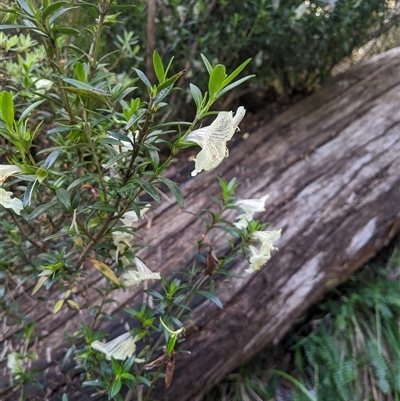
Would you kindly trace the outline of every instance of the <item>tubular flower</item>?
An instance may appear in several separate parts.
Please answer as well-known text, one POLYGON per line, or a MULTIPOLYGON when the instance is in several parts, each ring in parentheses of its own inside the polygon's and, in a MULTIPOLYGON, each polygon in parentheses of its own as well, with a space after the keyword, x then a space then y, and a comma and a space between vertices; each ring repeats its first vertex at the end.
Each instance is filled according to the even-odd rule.
POLYGON ((280 238, 281 234, 281 229, 278 230, 274 231, 254 231, 251 235, 253 238, 258 239, 261 243, 261 249, 260 247, 261 252, 270 252, 275 250, 279 250, 272 244, 280 238))
POLYGON ((264 205, 269 196, 270 195, 266 195, 258 199, 242 199, 235 202, 236 205, 240 207, 240 209, 244 212, 236 218, 237 222, 233 223, 238 229, 242 229, 246 228, 249 222, 253 220, 254 213, 261 212, 265 211, 264 205))
POLYGON ((209 126, 200 128, 191 132, 186 139, 199 145, 202 149, 195 158, 195 170, 190 174, 194 176, 202 170, 208 171, 216 167, 221 163, 223 159, 229 155, 229 152, 226 146, 226 142, 230 140, 235 132, 239 129, 238 126, 244 116, 246 111, 241 105, 237 110, 237 112, 233 118, 232 112, 220 112, 214 122, 209 126))
POLYGON ((267 262, 271 257, 271 253, 270 252, 266 252, 266 250, 260 250, 251 245, 249 247, 251 254, 250 258, 249 259, 250 264, 249 268, 245 270, 247 273, 251 273, 261 269, 267 262))
MULTIPOLYGON (((124 214, 121 219, 120 219, 125 226, 127 226, 132 227, 134 223, 138 221, 139 219, 135 211, 129 211, 124 214)), ((151 205, 149 204, 147 204, 144 208, 140 210, 140 217, 141 219, 148 210, 149 210, 151 205)))
POLYGON ((134 262, 137 268, 136 270, 130 269, 124 272, 122 278, 125 286, 139 285, 142 281, 149 280, 161 279, 160 274, 152 272, 139 258, 135 257, 134 262))
MULTIPOLYGON (((12 209, 15 213, 19 215, 23 207, 22 201, 16 198, 12 199, 13 193, 2 188, 0 188, 0 204, 6 208, 12 209)), ((10 176, 18 173, 22 171, 18 166, 12 165, 0 165, 0 185, 10 176)))
MULTIPOLYGON (((133 338, 130 333, 131 332, 127 332, 106 343, 103 343, 97 340, 91 343, 92 348, 105 354, 108 361, 112 358, 119 360, 124 360, 132 356, 136 349, 136 343, 139 339, 137 336, 133 338)), ((138 362, 140 360, 135 360, 138 362)))
POLYGON ((119 231, 114 231, 112 234, 113 238, 113 242, 116 247, 117 247, 115 258, 117 262, 119 254, 123 254, 126 250, 126 249, 131 247, 130 241, 134 240, 134 235, 125 232, 119 231))

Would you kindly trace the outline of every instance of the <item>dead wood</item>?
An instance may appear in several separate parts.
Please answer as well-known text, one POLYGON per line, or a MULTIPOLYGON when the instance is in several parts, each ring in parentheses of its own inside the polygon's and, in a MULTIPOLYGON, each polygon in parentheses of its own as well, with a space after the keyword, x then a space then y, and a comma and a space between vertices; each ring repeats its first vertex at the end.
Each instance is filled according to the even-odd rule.
MULTIPOLYGON (((385 246, 400 229, 400 73, 400 47, 373 58, 333 80, 319 92, 285 111, 267 124, 263 123, 261 113, 259 125, 245 141, 236 133, 236 141, 230 147, 230 156, 214 171, 189 179, 194 163, 181 163, 169 171, 172 176, 188 178, 182 185, 187 211, 197 213, 213 204, 208 195, 219 195, 216 173, 226 179, 235 177, 242 182, 237 193, 244 198, 256 198, 268 193, 270 197, 264 214, 257 216, 262 221, 271 221, 270 229, 282 228, 282 237, 278 244, 280 250, 259 273, 244 276, 248 263, 243 259, 230 267, 233 272, 243 275, 242 279, 218 278, 216 292, 225 307, 221 310, 209 301, 198 303, 192 313, 194 320, 179 348, 189 350, 191 354, 176 354, 176 369, 170 389, 158 388, 158 398, 167 401, 197 401, 226 374, 267 345, 279 341, 294 321, 333 286, 344 280, 385 246)), ((85 314, 66 310, 54 316, 50 308, 54 303, 54 297, 47 309, 30 301, 21 293, 20 300, 31 319, 37 320, 42 332, 36 349, 41 359, 36 363, 43 371, 44 390, 32 394, 31 399, 59 400, 65 390, 71 400, 86 400, 87 396, 73 384, 80 380, 79 372, 73 370, 73 363, 62 369, 59 364, 66 347, 64 336, 90 320, 85 314), (51 361, 45 358, 47 348, 52 351, 51 361)), ((171 277, 175 270, 189 268, 195 242, 204 232, 204 227, 192 214, 182 213, 174 201, 166 201, 152 216, 152 228, 142 230, 144 240, 152 245, 140 255, 153 270, 160 270, 164 276, 171 277)), ((117 294, 115 303, 107 305, 108 312, 117 314, 125 307, 142 301, 141 289, 117 294)), ((90 289, 104 282, 94 271, 88 278, 87 302, 92 305, 99 302, 97 293, 90 289)), ((226 246, 221 232, 215 232, 211 237, 218 256, 223 256, 226 246)), ((107 327, 112 336, 124 332, 123 325, 107 327)), ((16 331, 10 330, 3 335, 3 344, 12 339, 16 331)), ((4 400, 13 399, 14 394, 4 394, 4 400)))

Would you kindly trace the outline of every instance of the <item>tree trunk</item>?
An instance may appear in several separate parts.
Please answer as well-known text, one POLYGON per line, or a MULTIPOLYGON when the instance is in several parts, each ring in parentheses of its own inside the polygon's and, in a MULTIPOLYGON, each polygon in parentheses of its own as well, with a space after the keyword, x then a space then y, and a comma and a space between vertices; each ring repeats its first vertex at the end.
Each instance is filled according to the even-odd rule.
MULTIPOLYGON (((241 259, 230 268, 232 272, 243 275, 242 279, 218 278, 216 293, 225 307, 221 310, 208 300, 193 308, 194 321, 188 327, 185 340, 179 349, 189 350, 191 354, 177 353, 175 375, 168 391, 159 386, 157 396, 164 401, 200 401, 205 393, 229 372, 269 344, 276 344, 288 330, 292 323, 331 288, 341 282, 383 248, 400 229, 400 143, 399 139, 400 117, 400 47, 375 57, 334 79, 319 92, 291 107, 267 124, 261 122, 245 141, 237 133, 235 142, 230 144, 230 156, 214 171, 189 178, 193 164, 181 159, 169 173, 175 179, 190 179, 182 184, 186 211, 197 213, 213 204, 208 195, 219 195, 216 173, 228 180, 235 176, 242 183, 237 192, 242 198, 254 198, 270 194, 265 213, 256 216, 259 220, 271 222, 269 229, 282 228, 282 236, 277 245, 279 249, 262 271, 249 275, 244 275, 249 263, 241 259)), ((190 265, 195 240, 200 238, 205 228, 192 214, 182 213, 175 202, 167 201, 152 215, 152 228, 143 227, 142 236, 152 246, 140 254, 152 270, 159 270, 168 278, 178 269, 187 269, 190 265)), ((64 333, 74 331, 81 323, 90 321, 86 315, 66 310, 54 316, 50 311, 29 302, 25 310, 43 331, 36 352, 43 355, 37 365, 45 371, 42 380, 46 387, 31 398, 59 400, 65 390, 71 400, 83 400, 88 398, 71 383, 80 379, 72 364, 60 371, 55 361, 65 353, 64 333), (53 358, 46 361, 46 348, 51 349, 53 358)), ((142 301, 139 289, 118 293, 117 304, 108 304, 107 311, 115 314, 125 307, 142 301)), ((221 233, 217 231, 211 238, 218 256, 222 258, 226 246, 221 233)), ((88 288, 101 285, 105 281, 94 271, 88 278, 88 288)), ((98 303, 97 292, 88 289, 86 296, 91 305, 98 303)), ((108 328, 112 337, 123 332, 123 324, 108 328)), ((3 336, 7 342, 15 332, 9 331, 3 336)), ((3 399, 12 399, 14 394, 10 393, 3 399)), ((21 294, 19 300, 23 303, 25 295, 21 294)))

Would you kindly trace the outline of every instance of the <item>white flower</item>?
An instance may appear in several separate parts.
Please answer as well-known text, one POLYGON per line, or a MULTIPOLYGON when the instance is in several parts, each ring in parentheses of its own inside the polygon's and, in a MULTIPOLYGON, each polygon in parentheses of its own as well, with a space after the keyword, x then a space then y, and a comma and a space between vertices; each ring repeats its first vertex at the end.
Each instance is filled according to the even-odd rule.
POLYGON ((251 255, 249 260, 250 264, 249 268, 245 270, 246 272, 251 273, 255 271, 260 270, 267 262, 271 257, 271 253, 269 252, 264 252, 260 248, 260 250, 251 245, 249 247, 251 254, 251 255))
POLYGON ((130 241, 134 240, 134 235, 125 232, 119 231, 114 231, 112 234, 113 238, 113 242, 116 247, 117 247, 115 258, 117 262, 119 254, 123 254, 126 250, 126 249, 131 247, 130 241))
POLYGON ((129 286, 136 285, 140 284, 142 281, 149 280, 161 279, 160 274, 152 272, 139 258, 135 257, 134 262, 137 268, 136 270, 132 269, 127 270, 123 273, 122 277, 125 286, 129 286))
POLYGON ((10 176, 14 174, 21 172, 21 170, 18 166, 14 165, 0 165, 0 184, 1 184, 10 176))
POLYGON ((190 174, 194 176, 202 170, 208 171, 216 167, 221 163, 223 159, 229 155, 228 150, 225 143, 230 140, 235 132, 238 130, 238 126, 245 114, 245 109, 241 105, 237 110, 237 112, 233 118, 232 112, 220 112, 214 122, 209 126, 200 128, 191 132, 186 139, 199 145, 202 149, 195 158, 195 170, 190 174))
POLYGON ((277 241, 280 238, 281 234, 281 229, 274 231, 254 231, 251 235, 253 238, 257 239, 261 242, 261 246, 260 250, 265 253, 270 252, 276 250, 278 250, 278 248, 274 247, 273 242, 277 241))
POLYGON ((20 215, 21 210, 23 209, 23 205, 22 201, 16 198, 10 198, 13 196, 13 192, 7 191, 2 188, 0 188, 0 204, 6 208, 9 208, 13 210, 16 214, 20 215))
POLYGON ((10 371, 12 376, 16 379, 20 374, 24 372, 24 369, 23 358, 21 358, 21 354, 20 354, 16 352, 13 352, 7 355, 7 367, 10 371))
POLYGON ((249 222, 253 220, 254 213, 262 212, 265 211, 264 205, 266 201, 269 197, 269 195, 265 195, 258 199, 244 199, 236 201, 235 204, 240 207, 240 208, 244 213, 240 215, 236 218, 237 222, 233 223, 238 229, 242 229, 246 228, 249 222))
POLYGON ((37 91, 38 92, 44 94, 45 92, 50 90, 53 84, 53 82, 47 79, 39 79, 39 80, 34 83, 36 84, 34 84, 37 91))
MULTIPOLYGON (((137 336, 133 338, 129 332, 127 332, 106 343, 103 343, 97 340, 91 343, 91 347, 96 350, 106 354, 106 359, 110 360, 112 356, 112 358, 119 360, 124 360, 132 356, 136 349, 136 343, 139 339, 137 336)), ((138 362, 140 360, 135 360, 138 362)))
MULTIPOLYGON (((139 219, 135 211, 129 211, 124 214, 121 219, 122 223, 126 226, 132 227, 134 223, 138 221, 139 219)), ((151 205, 149 204, 147 204, 144 208, 140 210, 140 217, 142 218, 147 211, 149 210, 151 205)))

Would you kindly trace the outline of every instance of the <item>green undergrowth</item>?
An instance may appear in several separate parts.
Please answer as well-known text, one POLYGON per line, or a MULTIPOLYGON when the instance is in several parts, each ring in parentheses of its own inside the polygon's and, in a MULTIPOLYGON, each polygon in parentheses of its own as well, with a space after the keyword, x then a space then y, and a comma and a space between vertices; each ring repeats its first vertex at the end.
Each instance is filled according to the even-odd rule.
POLYGON ((205 397, 203 401, 221 400, 226 401, 400 401, 400 254, 399 237, 394 245, 385 250, 359 272, 342 285, 335 289, 304 318, 295 324, 294 329, 278 347, 266 349, 256 357, 231 374, 205 397))

